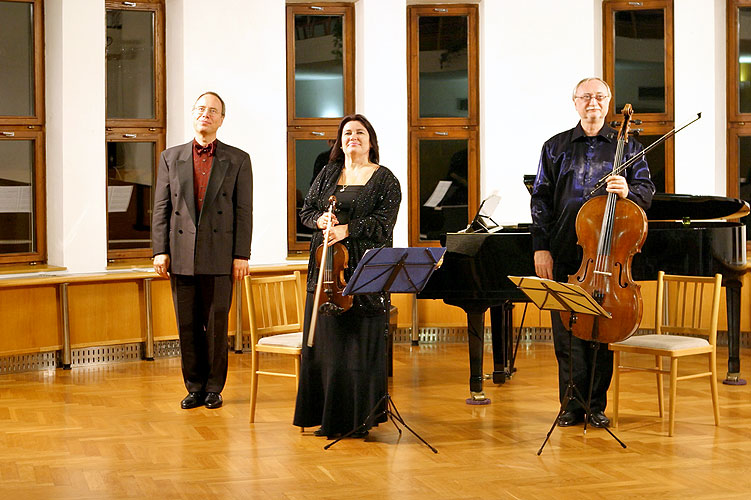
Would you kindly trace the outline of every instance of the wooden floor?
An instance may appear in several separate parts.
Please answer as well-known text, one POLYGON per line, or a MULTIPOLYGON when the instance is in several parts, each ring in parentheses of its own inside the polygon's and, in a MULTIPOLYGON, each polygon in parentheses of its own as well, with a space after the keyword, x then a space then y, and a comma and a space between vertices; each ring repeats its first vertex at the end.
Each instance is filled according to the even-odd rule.
MULTIPOLYGON (((395 345, 395 364, 391 394, 404 420, 440 452, 434 454, 406 430, 401 438, 389 422, 371 431, 367 440, 346 439, 324 452, 325 439, 291 426, 295 390, 290 379, 262 378, 255 425, 248 423, 249 354, 230 354, 230 371, 223 409, 180 410, 179 402, 184 395, 178 358, 0 376, 0 488, 3 498, 54 499, 115 498, 426 499, 713 498, 748 498, 751 492, 751 386, 720 386, 721 426, 714 428, 707 381, 685 381, 680 385, 675 438, 667 437, 667 422, 657 418, 652 376, 631 374, 624 382, 622 421, 616 433, 629 447, 623 450, 604 430, 590 429, 584 437, 581 427, 556 429, 540 457, 536 455, 557 411, 556 368, 552 345, 537 343, 520 347, 517 376, 501 387, 485 383, 491 406, 466 406, 468 369, 466 348, 463 344, 395 345)), ((742 363, 745 376, 751 377, 751 355, 743 351, 742 363)), ((724 375, 726 354, 722 351, 720 372, 724 375)))

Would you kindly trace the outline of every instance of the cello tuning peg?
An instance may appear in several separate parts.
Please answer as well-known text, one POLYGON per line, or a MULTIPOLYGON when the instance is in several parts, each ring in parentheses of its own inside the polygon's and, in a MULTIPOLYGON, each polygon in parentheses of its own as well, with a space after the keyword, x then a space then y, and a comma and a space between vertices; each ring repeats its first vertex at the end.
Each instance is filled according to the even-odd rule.
POLYGON ((634 125, 640 125, 642 124, 642 120, 638 119, 634 119, 636 120, 630 120, 630 123, 634 125))
POLYGON ((632 129, 630 130, 631 134, 635 136, 639 136, 640 133, 644 131, 642 128, 635 128, 637 129, 632 129))
POLYGON ((620 127, 621 123, 620 121, 614 121, 616 120, 609 122, 610 127, 615 128, 616 128, 620 127))

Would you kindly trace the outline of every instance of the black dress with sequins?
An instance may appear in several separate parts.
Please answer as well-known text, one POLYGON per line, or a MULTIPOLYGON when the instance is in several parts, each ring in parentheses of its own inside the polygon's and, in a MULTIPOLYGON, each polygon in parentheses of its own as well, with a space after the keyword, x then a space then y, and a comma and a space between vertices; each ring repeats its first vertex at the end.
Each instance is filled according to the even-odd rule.
MULTIPOLYGON (((387 385, 386 357, 389 299, 387 294, 357 295, 350 310, 338 316, 318 315, 314 347, 307 348, 307 339, 317 274, 314 258, 311 257, 308 273, 301 372, 293 423, 297 426, 310 427, 321 426, 321 432, 330 436, 346 433, 362 425, 368 414, 386 393, 387 385)), ((401 192, 398 180, 387 168, 380 166, 363 187, 349 186, 342 192, 337 184, 342 165, 327 165, 314 182, 307 196, 300 217, 306 226, 316 229, 315 222, 326 210, 329 197, 336 194, 342 210, 337 216, 341 224, 349 223, 349 237, 342 241, 349 251, 349 268, 345 270, 345 279, 349 278, 367 249, 392 245, 392 233, 401 200, 401 192)), ((322 242, 322 231, 315 230, 310 249, 316 249, 322 242)), ((385 421, 385 417, 369 424, 385 421)))

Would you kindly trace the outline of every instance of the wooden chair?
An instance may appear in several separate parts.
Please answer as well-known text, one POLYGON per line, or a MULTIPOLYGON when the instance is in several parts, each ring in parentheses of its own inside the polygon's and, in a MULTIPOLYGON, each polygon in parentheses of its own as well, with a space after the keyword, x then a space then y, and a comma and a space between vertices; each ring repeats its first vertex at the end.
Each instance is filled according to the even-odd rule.
POLYGON ((250 423, 254 422, 258 385, 258 375, 293 377, 299 383, 302 342, 302 334, 304 313, 301 276, 299 270, 293 273, 279 276, 263 277, 246 276, 244 280, 251 334, 252 358, 250 407, 250 423), (259 368, 259 352, 288 355, 294 357, 294 373, 274 371, 264 371, 259 368))
POLYGON ((620 374, 627 371, 643 371, 656 373, 659 410, 659 416, 663 418, 663 374, 670 374, 669 417, 669 436, 673 436, 676 398, 678 381, 709 376, 715 425, 719 425, 719 408, 716 366, 716 342, 722 277, 719 273, 712 277, 668 275, 661 271, 658 275, 655 323, 655 334, 634 336, 624 341, 610 344, 610 349, 614 351, 614 423, 618 423, 620 374), (680 358, 705 354, 708 358, 708 370, 678 376, 678 362, 680 358), (654 356, 656 366, 649 368, 621 365, 621 352, 654 356), (670 357, 670 369, 662 370, 662 357, 670 357), (706 290, 712 302, 707 308, 703 297, 706 290))

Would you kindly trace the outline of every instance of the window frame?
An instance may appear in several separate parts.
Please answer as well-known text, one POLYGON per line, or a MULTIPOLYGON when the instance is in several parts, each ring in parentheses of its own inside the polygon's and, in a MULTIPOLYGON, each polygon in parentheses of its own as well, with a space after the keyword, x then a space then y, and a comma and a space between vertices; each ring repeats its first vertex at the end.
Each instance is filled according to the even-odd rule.
POLYGON ((429 138, 456 139, 468 139, 468 222, 474 216, 480 201, 480 183, 481 175, 479 137, 480 107, 479 98, 479 9, 477 4, 436 4, 407 5, 407 12, 408 136, 408 177, 409 181, 408 192, 408 240, 410 246, 421 247, 440 246, 440 240, 420 240, 420 225, 419 144, 420 140, 429 138), (427 15, 434 16, 449 16, 466 15, 468 19, 468 117, 437 117, 423 118, 419 117, 419 17, 427 15))
POLYGON ((34 140, 34 171, 33 175, 34 205, 34 223, 33 236, 35 244, 35 252, 0 253, 0 264, 31 264, 46 263, 47 259, 46 185, 46 137, 45 82, 44 0, 2 0, 7 2, 32 4, 33 8, 34 78, 34 115, 18 116, 4 115, 0 116, 0 141, 11 140, 34 140))
MULTIPOLYGON (((154 150, 154 161, 152 173, 152 196, 150 201, 153 205, 153 190, 155 189, 158 166, 158 162, 162 151, 166 148, 166 141, 163 133, 146 128, 132 129, 127 134, 120 131, 106 131, 106 143, 109 144, 114 142, 123 143, 152 143, 155 145, 154 150)), ((111 263, 121 259, 144 258, 150 258, 153 254, 151 244, 146 248, 124 249, 109 250, 109 219, 108 202, 106 202, 107 217, 106 218, 106 231, 108 254, 108 262, 111 263)), ((105 200, 108 200, 109 176, 107 176, 105 191, 105 200)), ((105 148, 105 165, 107 162, 107 148, 105 148)), ((148 220, 151 221, 151 211, 148 220)))
POLYGON ((308 139, 336 139, 337 130, 343 116, 331 118, 303 118, 295 116, 295 15, 343 15, 343 27, 342 36, 344 91, 343 99, 344 116, 354 113, 356 105, 355 98, 355 4, 342 2, 324 3, 296 3, 286 5, 285 17, 286 29, 287 133, 287 246, 288 256, 296 258, 307 258, 310 248, 310 242, 297 242, 296 171, 296 141, 308 139))
MULTIPOLYGON (((668 165, 674 165, 674 161, 675 153, 674 149, 675 145, 674 141, 674 137, 670 137, 664 142, 665 150, 665 193, 674 193, 675 189, 675 181, 674 168, 668 168, 668 165)), ((657 136, 661 137, 675 128, 669 124, 643 122, 638 125, 632 125, 631 131, 638 130, 639 134, 636 137, 645 149, 652 143, 647 144, 640 139, 641 135, 657 136)))
MULTIPOLYGON (((665 75, 665 113, 640 113, 638 109, 634 110, 634 119, 641 120, 641 124, 636 126, 646 135, 663 135, 674 128, 674 6, 673 0, 642 0, 638 2, 632 2, 625 0, 604 0, 602 5, 603 11, 603 72, 605 81, 610 85, 613 96, 612 102, 615 103, 615 29, 614 16, 617 11, 664 10, 664 25, 665 75)), ((665 193, 671 193, 675 192, 675 164, 674 141, 671 137, 665 144, 665 193)), ((606 123, 622 120, 621 110, 614 108, 615 104, 608 112, 606 123)), ((641 143, 646 147, 650 145, 641 143)))
POLYGON ((478 126, 479 122, 479 13, 476 5, 444 4, 432 5, 408 5, 408 30, 407 37, 409 125, 413 127, 431 127, 478 126), (468 107, 468 117, 435 117, 423 118, 419 114, 419 17, 428 15, 436 17, 451 17, 467 15, 468 19, 468 107))
POLYGON ((46 114, 45 109, 45 74, 44 69, 45 65, 44 54, 44 8, 43 0, 3 0, 4 2, 15 3, 27 3, 33 5, 34 19, 33 18, 34 62, 34 114, 27 116, 20 116, 0 115, 0 125, 5 126, 22 125, 32 125, 44 127, 46 114))
POLYGON ((468 199, 468 224, 479 207, 480 199, 479 187, 480 181, 479 156, 479 131, 464 127, 443 127, 438 130, 434 128, 411 131, 409 139, 409 217, 408 228, 410 239, 410 246, 419 247, 431 247, 440 245, 438 240, 420 240, 420 210, 422 205, 420 195, 419 146, 421 140, 452 140, 467 139, 468 199))
MULTIPOLYGON (((154 13, 153 37, 154 43, 154 119, 113 119, 105 118, 105 137, 106 144, 110 142, 155 142, 155 152, 152 193, 156 186, 156 175, 160 154, 166 147, 166 58, 165 37, 166 33, 165 6, 164 0, 152 0, 136 2, 131 5, 111 0, 105 0, 105 10, 145 11, 154 13)), ((123 249, 109 249, 109 214, 107 206, 105 210, 106 229, 107 263, 111 264, 129 260, 141 260, 152 257, 152 244, 145 248, 123 249)), ((109 176, 105 174, 105 198, 109 185, 109 176)), ((104 168, 108 168, 107 150, 105 146, 104 168)))
MULTIPOLYGON (((642 0, 638 2, 623 0, 604 0, 603 5, 603 67, 604 79, 610 84, 613 95, 613 103, 615 103, 615 29, 614 16, 617 11, 664 10, 665 90, 665 113, 640 113, 638 109, 634 112, 642 122, 674 122, 674 63, 673 0, 642 0)), ((621 110, 611 109, 608 114, 607 121, 617 120, 621 110)))
POLYGON ((23 140, 34 140, 34 171, 33 175, 34 183, 33 189, 34 193, 33 205, 35 226, 33 232, 35 240, 36 251, 30 252, 6 253, 0 253, 0 264, 28 264, 45 262, 47 254, 46 241, 46 221, 45 152, 45 133, 42 127, 37 125, 15 126, 0 125, 0 141, 23 140), (6 135, 10 133, 14 134, 12 136, 6 135))
MULTIPOLYGON (((287 156, 288 160, 287 169, 287 204, 288 208, 287 213, 287 227, 288 253, 298 255, 307 255, 310 248, 310 243, 297 241, 297 209, 296 204, 297 200, 296 193, 297 184, 296 171, 296 144, 298 140, 326 140, 330 139, 335 140, 337 136, 338 127, 329 127, 319 127, 314 130, 294 130, 288 131, 287 138, 287 156)), ((303 192, 303 197, 307 194, 303 192)))
POLYGON ((142 11, 155 12, 154 33, 154 103, 155 117, 151 119, 126 119, 120 118, 114 119, 106 118, 106 127, 114 129, 119 128, 166 128, 166 93, 165 16, 164 0, 156 0, 133 2, 133 5, 128 5, 124 2, 119 1, 105 0, 105 10, 142 11))
POLYGON ((343 117, 329 118, 311 117, 296 117, 295 112, 295 15, 321 16, 338 15, 343 15, 342 49, 343 53, 343 102, 344 116, 355 112, 355 12, 354 5, 350 3, 325 3, 318 4, 287 4, 286 9, 287 103, 287 120, 288 128, 310 126, 316 127, 331 126, 337 126, 343 117))

